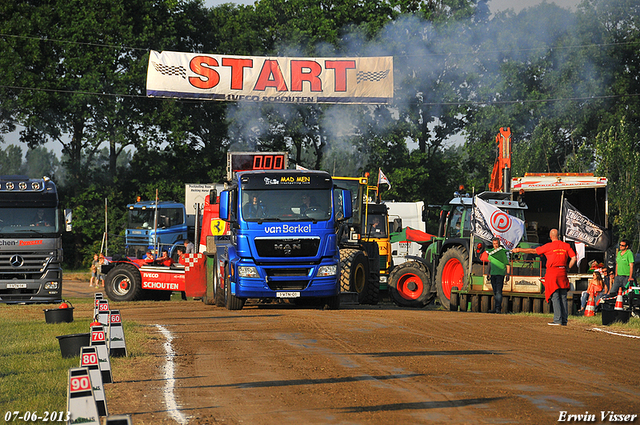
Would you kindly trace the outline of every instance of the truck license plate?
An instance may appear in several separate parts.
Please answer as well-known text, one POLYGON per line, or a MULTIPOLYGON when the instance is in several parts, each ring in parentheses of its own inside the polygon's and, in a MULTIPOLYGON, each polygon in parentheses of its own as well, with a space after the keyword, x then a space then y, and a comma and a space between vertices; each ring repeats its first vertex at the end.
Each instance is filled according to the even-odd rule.
POLYGON ((279 298, 299 298, 300 296, 300 292, 276 292, 276 297, 279 298))
POLYGON ((25 283, 21 283, 19 284, 7 284, 7 289, 18 289, 27 288, 27 284, 25 283))

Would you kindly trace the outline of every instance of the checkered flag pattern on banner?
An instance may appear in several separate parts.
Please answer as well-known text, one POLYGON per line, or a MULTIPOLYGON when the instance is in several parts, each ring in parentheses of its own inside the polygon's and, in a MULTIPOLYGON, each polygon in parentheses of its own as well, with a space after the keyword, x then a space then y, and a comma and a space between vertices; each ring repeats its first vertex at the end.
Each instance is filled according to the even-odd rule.
POLYGON ((386 70, 384 71, 373 71, 375 72, 359 71, 357 73, 357 83, 365 81, 371 81, 375 82, 380 81, 386 78, 389 74, 390 70, 386 70))
POLYGON ((185 267, 185 271, 189 271, 191 267, 192 267, 203 257, 203 253, 199 253, 195 254, 185 254, 184 257, 185 267))
POLYGON ((186 69, 181 66, 171 66, 153 62, 152 63, 155 70, 163 75, 175 76, 179 76, 184 79, 186 79, 186 69))

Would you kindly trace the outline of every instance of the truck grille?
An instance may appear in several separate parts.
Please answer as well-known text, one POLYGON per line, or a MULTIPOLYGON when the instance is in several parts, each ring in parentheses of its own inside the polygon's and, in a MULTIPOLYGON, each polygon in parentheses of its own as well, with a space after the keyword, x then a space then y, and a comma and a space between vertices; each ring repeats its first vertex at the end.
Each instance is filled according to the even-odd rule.
POLYGON ((135 236, 127 235, 127 236, 126 240, 128 245, 142 245, 146 246, 149 245, 149 237, 145 235, 146 236, 135 236))
POLYGON ((0 253, 0 279, 39 279, 45 270, 47 265, 52 260, 49 255, 39 252, 21 252, 19 253, 0 253))
POLYGON ((271 290, 303 290, 307 288, 309 281, 268 281, 267 284, 271 290))
POLYGON ((313 257, 317 256, 320 243, 320 238, 255 238, 255 244, 259 257, 313 257))
POLYGON ((272 277, 291 277, 293 276, 304 277, 308 276, 310 272, 310 268, 284 268, 280 269, 266 269, 267 276, 272 277))

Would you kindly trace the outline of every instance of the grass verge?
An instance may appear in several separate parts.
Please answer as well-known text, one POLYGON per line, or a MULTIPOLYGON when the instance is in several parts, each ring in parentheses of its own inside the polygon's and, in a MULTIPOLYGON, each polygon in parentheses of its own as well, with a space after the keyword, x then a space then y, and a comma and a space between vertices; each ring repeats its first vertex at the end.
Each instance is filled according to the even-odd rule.
MULTIPOLYGON (((57 336, 89 332, 93 307, 93 299, 71 299, 74 309, 74 322, 68 323, 46 324, 43 309, 56 307, 49 305, 8 305, 0 304, 0 359, 0 415, 10 411, 31 412, 37 411, 41 415, 46 411, 66 411, 68 369, 80 366, 80 357, 62 358, 57 336)), ((111 371, 127 369, 127 362, 144 363, 154 361, 144 348, 154 337, 147 328, 130 321, 123 322, 128 354, 128 357, 111 359, 111 371)))

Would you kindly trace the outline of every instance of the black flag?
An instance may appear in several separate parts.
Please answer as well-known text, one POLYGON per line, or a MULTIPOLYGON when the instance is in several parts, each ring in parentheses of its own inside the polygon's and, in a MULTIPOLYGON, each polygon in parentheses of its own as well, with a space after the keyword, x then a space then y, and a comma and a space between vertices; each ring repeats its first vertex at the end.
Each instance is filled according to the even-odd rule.
POLYGON ((563 234, 565 237, 578 242, 583 242, 588 246, 600 251, 604 251, 609 247, 610 241, 606 229, 594 223, 588 218, 579 212, 575 207, 565 200, 563 204, 563 234))

